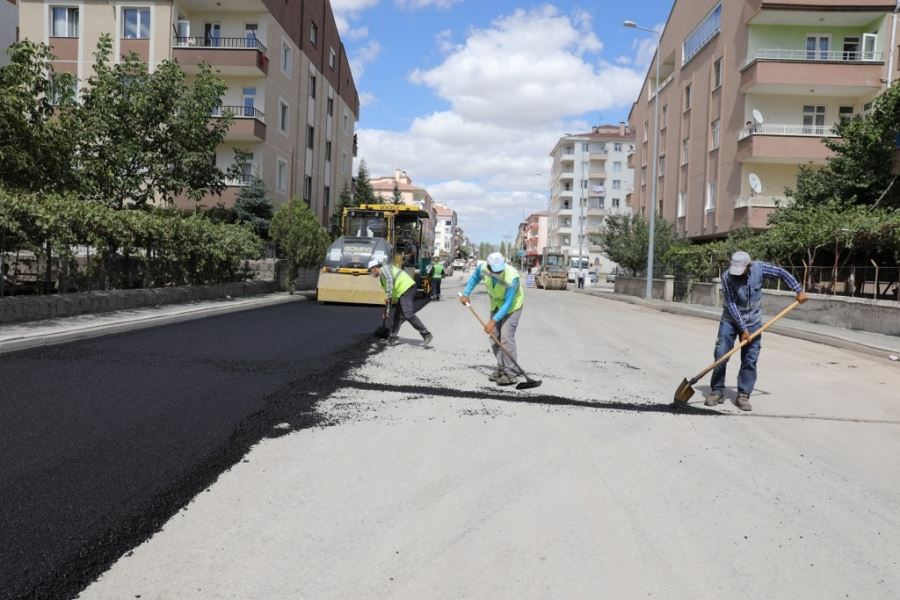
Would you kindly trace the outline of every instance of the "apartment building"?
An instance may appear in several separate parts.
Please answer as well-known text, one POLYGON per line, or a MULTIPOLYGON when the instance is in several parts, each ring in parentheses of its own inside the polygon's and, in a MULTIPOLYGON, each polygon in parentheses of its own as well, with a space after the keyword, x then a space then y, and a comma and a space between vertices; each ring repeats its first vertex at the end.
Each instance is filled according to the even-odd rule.
POLYGON ((543 250, 548 244, 548 214, 545 210, 544 212, 533 213, 524 220, 520 227, 520 234, 517 238, 516 247, 525 251, 525 266, 530 267, 540 265, 542 260, 543 250))
POLYGON ((328 0, 137 0, 121 1, 111 0, 20 0, 21 36, 51 45, 56 58, 55 69, 75 74, 80 85, 92 75, 92 54, 102 33, 112 36, 115 57, 134 50, 153 70, 164 59, 175 59, 188 74, 196 73, 200 63, 209 63, 229 85, 221 109, 212 115, 213 119, 229 111, 235 119, 215 160, 223 170, 233 163, 235 147, 251 153, 239 180, 231 181, 222 196, 204 199, 204 206, 232 205, 241 187, 247 185, 254 174, 263 179, 275 204, 296 196, 305 199, 324 223, 328 221, 342 186, 350 186, 355 145, 354 127, 359 115, 359 100, 349 62, 328 0))
POLYGON ((591 244, 589 235, 599 230, 607 216, 629 212, 625 197, 633 186, 634 174, 628 163, 629 154, 634 151, 635 140, 633 132, 623 122, 618 125, 603 125, 594 127, 589 133, 563 136, 557 143, 550 154, 553 159, 550 200, 548 214, 548 245, 571 257, 583 256, 590 259, 590 264, 604 273, 615 267, 602 253, 600 248, 591 244))
POLYGON ((434 203, 435 221, 434 255, 444 257, 455 258, 458 246, 457 229, 457 212, 444 204, 434 203))
POLYGON ((10 63, 7 51, 8 47, 17 41, 19 36, 18 17, 18 5, 17 0, 0 0, 0 68, 10 63))
POLYGON ((679 232, 697 240, 720 238, 744 226, 765 229, 770 213, 788 201, 784 188, 794 188, 799 167, 823 165, 829 154, 821 138, 835 135, 832 127, 842 116, 867 112, 878 95, 900 75, 896 0, 676 0, 660 40, 660 47, 628 120, 639 137, 636 150, 630 161, 640 174, 628 203, 643 215, 648 211, 654 162, 658 169, 658 214, 676 225, 679 232), (659 123, 655 121, 656 60, 659 64, 659 123), (654 155, 653 136, 659 130, 659 151, 654 155))
POLYGON ((414 185, 412 180, 406 171, 397 169, 393 176, 380 177, 371 179, 370 183, 376 195, 388 203, 393 201, 395 189, 399 191, 401 201, 406 204, 418 206, 430 215, 429 222, 424 224, 423 239, 423 247, 433 247, 435 243, 434 235, 435 229, 435 203, 426 188, 414 185))

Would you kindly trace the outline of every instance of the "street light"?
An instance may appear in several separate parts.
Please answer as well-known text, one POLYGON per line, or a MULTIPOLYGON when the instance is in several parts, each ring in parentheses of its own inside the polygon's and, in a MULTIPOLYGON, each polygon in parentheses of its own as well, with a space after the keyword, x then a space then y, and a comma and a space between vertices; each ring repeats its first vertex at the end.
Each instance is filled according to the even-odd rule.
POLYGON ((622 24, 627 28, 637 29, 655 34, 657 43, 655 55, 656 69, 656 77, 655 82, 656 88, 654 106, 654 125, 653 160, 651 179, 651 197, 652 207, 649 212, 649 225, 647 271, 645 296, 648 300, 652 298, 652 291, 654 260, 655 226, 657 204, 658 166, 659 132, 660 128, 659 117, 660 69, 660 49, 661 33, 655 29, 639 26, 635 21, 627 20, 622 24))

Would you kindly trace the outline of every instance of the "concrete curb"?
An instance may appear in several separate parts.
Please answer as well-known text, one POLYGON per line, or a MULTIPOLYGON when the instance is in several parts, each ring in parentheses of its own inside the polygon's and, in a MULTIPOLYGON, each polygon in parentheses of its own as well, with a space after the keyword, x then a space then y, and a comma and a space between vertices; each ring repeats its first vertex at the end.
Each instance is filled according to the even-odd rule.
MULTIPOLYGON (((865 343, 837 333, 829 334, 804 329, 785 324, 783 321, 772 326, 769 331, 784 336, 827 345, 842 349, 855 351, 882 358, 894 354, 900 354, 900 339, 894 347, 865 343)), ((658 311, 685 316, 689 316, 718 321, 721 317, 719 313, 677 303, 666 303, 657 300, 649 301, 638 297, 619 295, 609 292, 581 290, 574 290, 575 292, 607 300, 644 306, 658 311)))
POLYGON ((190 307, 190 305, 182 305, 185 310, 169 314, 141 316, 114 322, 78 326, 67 330, 46 334, 16 337, 0 342, 0 355, 18 351, 49 346, 75 341, 140 330, 160 326, 282 304, 290 302, 306 301, 310 298, 303 294, 289 295, 285 293, 272 296, 221 306, 190 307))

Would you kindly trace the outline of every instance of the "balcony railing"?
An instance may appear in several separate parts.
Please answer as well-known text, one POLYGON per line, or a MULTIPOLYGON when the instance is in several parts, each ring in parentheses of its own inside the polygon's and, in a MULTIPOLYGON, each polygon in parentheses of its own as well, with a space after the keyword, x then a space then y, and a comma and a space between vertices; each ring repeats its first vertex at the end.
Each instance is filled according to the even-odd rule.
POLYGON ((756 49, 751 52, 746 61, 745 66, 757 60, 779 60, 825 62, 883 62, 884 56, 883 52, 865 51, 833 51, 777 49, 756 49))
POLYGON ((240 175, 236 178, 226 180, 226 184, 229 186, 245 186, 250 185, 253 175, 249 173, 245 173, 240 175))
POLYGON ((211 116, 216 117, 220 117, 226 114, 230 114, 236 118, 254 118, 261 121, 264 121, 264 113, 254 107, 231 105, 223 105, 213 109, 211 116))
POLYGON ((832 127, 820 126, 771 124, 770 123, 743 128, 739 134, 739 141, 752 135, 759 134, 765 135, 788 136, 832 137, 837 137, 832 127))
POLYGON ((265 54, 266 48, 263 43, 254 38, 240 37, 189 36, 188 37, 176 36, 174 42, 176 46, 185 47, 212 48, 239 49, 256 49, 265 54))
POLYGON ((787 206, 791 204, 792 198, 784 196, 753 196, 749 197, 739 197, 735 199, 735 208, 747 208, 751 207, 762 208, 777 208, 787 206))

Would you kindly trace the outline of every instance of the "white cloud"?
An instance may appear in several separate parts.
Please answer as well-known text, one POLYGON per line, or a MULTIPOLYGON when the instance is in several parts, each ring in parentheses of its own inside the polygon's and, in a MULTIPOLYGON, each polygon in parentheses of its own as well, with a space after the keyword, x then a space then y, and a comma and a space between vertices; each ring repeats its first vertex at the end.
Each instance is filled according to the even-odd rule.
POLYGON ((350 61, 351 68, 354 78, 357 83, 361 80, 365 70, 365 65, 374 62, 380 54, 382 49, 380 44, 375 40, 370 40, 366 45, 356 51, 355 55, 350 61))
POLYGON ((372 92, 364 91, 359 94, 360 107, 372 106, 377 100, 376 96, 372 92))
POLYGON ((429 69, 417 69, 409 79, 432 90, 449 104, 449 109, 417 117, 404 132, 362 128, 359 132, 360 152, 374 175, 388 174, 399 168, 407 171, 418 185, 425 185, 437 201, 446 202, 458 211, 462 225, 473 239, 497 242, 503 233, 513 233, 524 208, 528 213, 548 208, 550 152, 563 133, 585 131, 590 125, 580 116, 630 105, 640 88, 644 74, 626 65, 605 63, 599 56, 603 45, 591 30, 590 14, 579 12, 566 16, 550 5, 530 11, 519 10, 495 20, 488 28, 471 30, 462 42, 454 44, 450 30, 439 33, 434 42, 445 54, 440 64, 429 69))
POLYGON ((367 27, 361 27, 357 28, 350 28, 347 32, 346 36, 349 40, 356 41, 363 39, 369 35, 369 31, 367 27))
MULTIPOLYGON (((338 28, 341 35, 353 35, 353 31, 351 28, 351 21, 358 19, 362 11, 372 8, 378 5, 380 0, 332 0, 331 4, 338 28)), ((364 29, 364 34, 360 37, 364 37, 369 33, 365 27, 360 30, 356 30, 358 36, 364 29)), ((350 39, 361 39, 355 37, 350 39)))

